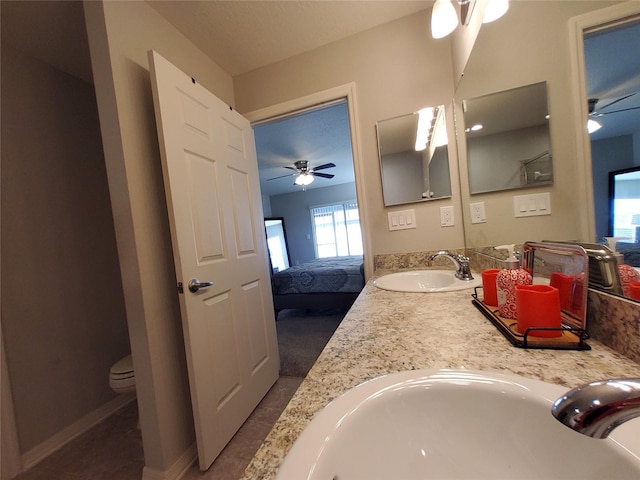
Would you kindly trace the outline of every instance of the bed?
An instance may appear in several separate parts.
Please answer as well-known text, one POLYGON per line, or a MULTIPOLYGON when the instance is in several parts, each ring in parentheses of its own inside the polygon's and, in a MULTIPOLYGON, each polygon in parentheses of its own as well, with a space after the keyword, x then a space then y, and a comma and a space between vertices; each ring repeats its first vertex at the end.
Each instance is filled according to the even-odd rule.
POLYGON ((348 309, 353 303, 364 286, 363 257, 359 256, 335 257, 316 259, 272 274, 272 289, 276 319, 279 312, 284 309, 302 309, 339 308, 348 309))

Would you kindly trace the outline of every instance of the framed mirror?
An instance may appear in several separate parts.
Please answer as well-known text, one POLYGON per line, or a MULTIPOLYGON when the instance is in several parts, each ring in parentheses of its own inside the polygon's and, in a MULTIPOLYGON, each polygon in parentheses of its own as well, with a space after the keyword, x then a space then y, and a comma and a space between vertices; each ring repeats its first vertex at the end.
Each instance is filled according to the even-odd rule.
POLYGON ((264 218, 266 237, 271 269, 275 273, 286 269, 290 267, 290 260, 285 227, 283 217, 264 218))
POLYGON ((462 101, 467 149, 470 193, 473 194, 553 184, 553 173, 546 82, 541 82, 462 101))
POLYGON ((384 205, 387 206, 426 201, 451 197, 451 184, 449 170, 448 143, 444 105, 424 108, 418 112, 380 121, 376 125, 384 205))
MULTIPOLYGON (((640 15, 640 2, 566 2, 550 2, 543 8, 536 2, 511 2, 508 20, 481 29, 454 95, 454 103, 461 183, 462 209, 465 232, 465 247, 483 252, 489 246, 546 239, 599 243, 608 234, 609 214, 608 172, 640 165, 637 155, 640 150, 633 150, 626 142, 624 157, 619 148, 612 149, 611 139, 603 138, 607 129, 606 123, 628 112, 602 116, 603 129, 588 135, 585 122, 606 104, 600 91, 592 90, 589 41, 599 50, 603 42, 608 43, 609 34, 624 32, 620 27, 640 15), (516 219, 513 214, 513 195, 537 193, 534 189, 473 194, 469 192, 468 172, 462 100, 546 80, 553 148, 553 186, 536 189, 550 192, 553 215, 516 219), (481 201, 485 203, 487 223, 473 224, 469 204, 481 201), (602 100, 591 116, 588 110, 588 99, 594 97, 602 100), (628 152, 636 154, 633 164, 621 163, 633 157, 628 152), (544 36, 540 34, 539 25, 545 25, 544 36), (567 51, 567 27, 571 36, 567 51), (595 157, 602 158, 602 169, 595 157)), ((622 46, 600 57, 605 67, 594 65, 593 70, 607 78, 612 76, 617 58, 625 58, 628 48, 622 46)), ((609 81, 597 84, 602 90, 615 91, 625 82, 609 81)), ((619 102, 604 111, 618 110, 623 102, 619 102)), ((616 138, 618 144, 621 137, 618 131, 616 138)), ((637 94, 626 100, 638 99, 637 94)), ((627 120, 626 127, 635 125, 627 120)))

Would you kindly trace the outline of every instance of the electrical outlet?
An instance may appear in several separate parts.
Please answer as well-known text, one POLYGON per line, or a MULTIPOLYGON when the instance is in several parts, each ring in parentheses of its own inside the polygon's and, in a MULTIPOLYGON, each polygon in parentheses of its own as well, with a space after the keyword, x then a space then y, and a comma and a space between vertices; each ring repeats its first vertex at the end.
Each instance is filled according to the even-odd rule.
POLYGON ((443 227, 450 226, 455 226, 454 217, 454 211, 453 206, 447 206, 445 207, 440 207, 441 226, 443 227))
POLYGON ((482 223, 486 223, 485 205, 484 202, 470 203, 471 221, 472 224, 482 223))

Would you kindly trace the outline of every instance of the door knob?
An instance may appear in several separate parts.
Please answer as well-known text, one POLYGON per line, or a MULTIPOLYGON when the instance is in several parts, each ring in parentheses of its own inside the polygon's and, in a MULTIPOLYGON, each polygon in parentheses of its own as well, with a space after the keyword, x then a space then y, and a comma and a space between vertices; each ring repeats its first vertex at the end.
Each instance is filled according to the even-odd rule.
POLYGON ((196 278, 192 278, 188 283, 188 288, 190 292, 195 293, 201 288, 211 287, 214 283, 210 281, 206 282, 201 282, 196 278))

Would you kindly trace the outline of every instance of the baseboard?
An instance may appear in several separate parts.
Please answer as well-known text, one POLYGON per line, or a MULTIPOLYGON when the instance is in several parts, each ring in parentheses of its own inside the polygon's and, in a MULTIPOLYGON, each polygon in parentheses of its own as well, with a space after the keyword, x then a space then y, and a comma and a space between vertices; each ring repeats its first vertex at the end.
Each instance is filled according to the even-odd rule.
POLYGON ((186 451, 166 470, 159 470, 150 468, 145 466, 143 470, 142 480, 176 480, 180 479, 197 459, 197 452, 196 445, 194 442, 186 451))
POLYGON ((119 395, 112 400, 86 415, 57 433, 42 443, 22 454, 22 463, 25 471, 29 469, 80 435, 84 433, 108 417, 121 408, 135 399, 135 394, 130 394, 126 395, 119 395))

